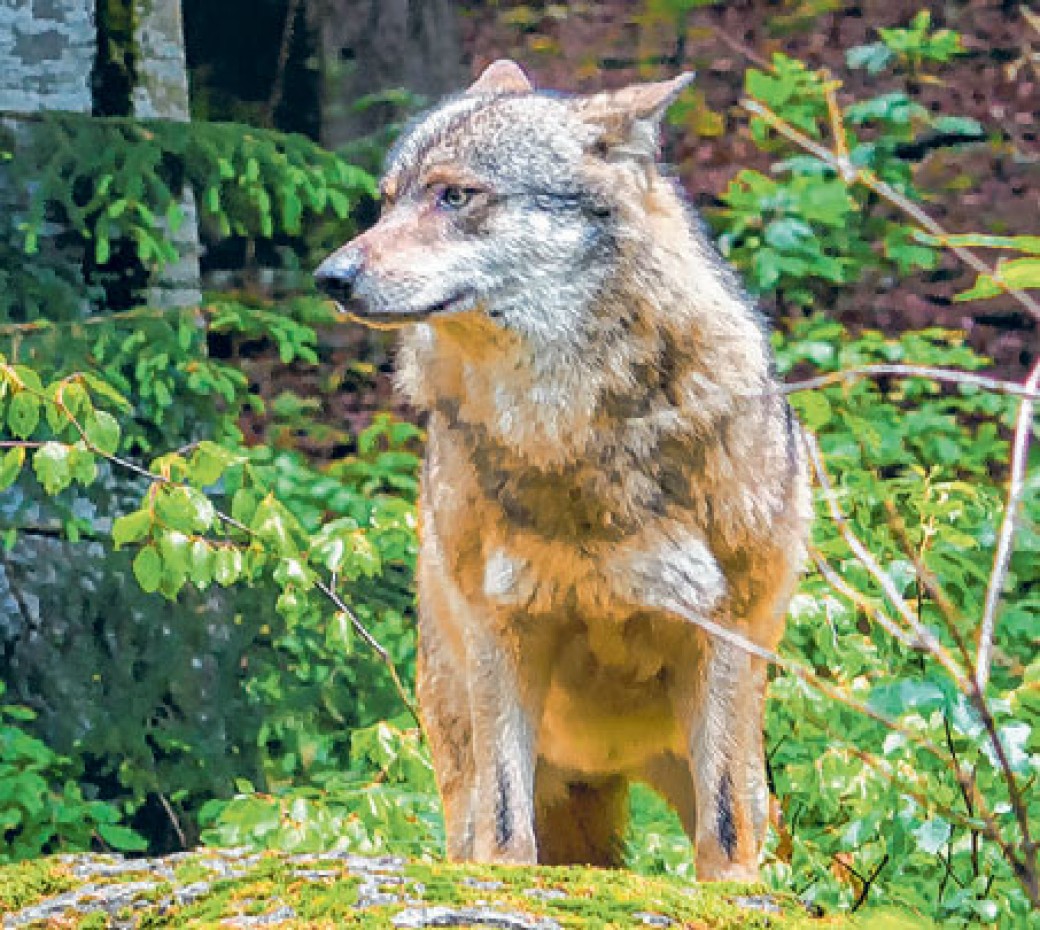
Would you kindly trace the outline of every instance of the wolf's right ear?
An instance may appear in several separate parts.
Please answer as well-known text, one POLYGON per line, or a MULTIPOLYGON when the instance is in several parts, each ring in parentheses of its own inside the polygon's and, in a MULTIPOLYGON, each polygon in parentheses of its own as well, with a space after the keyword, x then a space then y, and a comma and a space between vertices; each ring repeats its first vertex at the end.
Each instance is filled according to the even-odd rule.
POLYGON ((597 93, 590 96, 574 98, 574 105, 582 119, 597 130, 592 148, 605 157, 629 157, 641 160, 652 160, 657 153, 659 128, 665 113, 695 77, 694 72, 687 72, 665 81, 635 84, 615 91, 597 93))
POLYGON ((477 80, 466 91, 466 95, 511 93, 512 94, 528 94, 534 91, 533 86, 524 72, 516 62, 508 59, 500 59, 488 65, 477 80))

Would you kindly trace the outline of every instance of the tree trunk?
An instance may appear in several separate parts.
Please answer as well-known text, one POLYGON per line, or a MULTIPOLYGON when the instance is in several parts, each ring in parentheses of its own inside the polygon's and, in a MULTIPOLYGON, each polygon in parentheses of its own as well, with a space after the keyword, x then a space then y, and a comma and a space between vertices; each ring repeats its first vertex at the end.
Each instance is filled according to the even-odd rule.
POLYGON ((90 81, 95 52, 94 0, 49 0, 45 2, 26 0, 0 3, 0 111, 30 113, 42 110, 63 110, 90 112, 92 103, 90 81))
MULTIPOLYGON (((137 83, 132 94, 134 116, 145 118, 163 118, 187 122, 190 118, 183 24, 180 0, 165 0, 161 4, 151 0, 135 0, 135 34, 137 83)), ((179 253, 178 261, 165 267, 149 290, 149 304, 163 307, 183 307, 201 304, 198 226, 196 205, 193 192, 186 187, 180 205, 184 220, 176 230, 167 230, 179 253)), ((167 225, 165 218, 160 223, 167 225)))
POLYGON ((331 149, 372 133, 400 120, 411 108, 404 102, 389 100, 359 107, 362 98, 403 88, 428 103, 463 86, 469 73, 463 63, 457 5, 446 0, 308 0, 308 13, 318 38, 322 68, 321 142, 331 149))

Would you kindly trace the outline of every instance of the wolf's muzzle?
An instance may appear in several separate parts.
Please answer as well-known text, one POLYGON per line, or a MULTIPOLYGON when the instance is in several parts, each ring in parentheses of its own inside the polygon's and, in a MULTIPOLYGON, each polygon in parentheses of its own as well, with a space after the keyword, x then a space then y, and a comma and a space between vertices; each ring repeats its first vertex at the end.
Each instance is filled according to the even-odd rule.
POLYGON ((314 273, 315 282, 320 291, 337 302, 345 305, 352 299, 356 283, 362 269, 362 256, 357 252, 342 250, 331 255, 320 264, 314 273))

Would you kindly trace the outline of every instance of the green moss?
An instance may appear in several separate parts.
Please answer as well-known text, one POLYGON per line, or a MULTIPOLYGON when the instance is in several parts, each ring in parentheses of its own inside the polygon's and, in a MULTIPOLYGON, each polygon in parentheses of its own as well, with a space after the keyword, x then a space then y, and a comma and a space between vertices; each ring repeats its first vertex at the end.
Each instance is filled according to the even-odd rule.
POLYGON ((192 860, 185 860, 177 865, 174 869, 174 875, 176 880, 179 885, 186 885, 201 881, 210 881, 213 877, 213 870, 196 861, 192 860))
POLYGON ((339 924, 357 918, 359 913, 356 909, 360 881, 352 876, 347 875, 334 881, 308 882, 300 882, 293 895, 295 901, 293 905, 302 920, 331 920, 339 924))
POLYGON ((53 860, 34 860, 13 865, 0 866, 0 914, 26 907, 45 897, 59 894, 75 886, 76 881, 70 874, 68 869, 53 860))
POLYGON ((767 914, 739 906, 736 897, 767 893, 763 887, 723 884, 694 886, 668 879, 639 876, 630 872, 568 867, 519 868, 439 865, 431 866, 410 865, 405 874, 424 883, 426 901, 439 904, 471 905, 481 901, 494 901, 497 906, 553 918, 564 927, 628 927, 640 925, 636 912, 662 913, 679 922, 719 929, 821 927, 820 921, 810 921, 801 905, 793 897, 769 894, 782 910, 782 914, 767 914), (481 882, 503 882, 503 887, 491 890, 463 883, 464 878, 481 882), (566 897, 550 898, 529 894, 532 889, 563 892, 566 897))
MULTIPOLYGON (((738 897, 768 893, 760 886, 720 884, 699 886, 667 878, 641 876, 631 872, 583 868, 515 867, 413 863, 390 875, 383 891, 431 905, 473 906, 478 904, 555 920, 564 930, 630 928, 642 925, 636 913, 647 912, 665 915, 687 930, 803 930, 861 926, 847 917, 812 920, 793 896, 768 894, 782 912, 769 914, 739 906, 738 897), (562 892, 560 898, 538 892, 562 892)), ((165 894, 149 894, 143 909, 133 908, 139 928, 213 927, 232 915, 259 915, 286 904, 296 912, 296 919, 284 923, 285 928, 356 928, 368 930, 390 926, 392 917, 413 902, 357 909, 362 879, 348 873, 344 861, 320 859, 297 864, 272 854, 249 866, 241 877, 217 879, 204 896, 184 906, 158 907, 165 894), (318 869, 334 873, 326 876, 298 875, 318 869)), ((14 910, 76 885, 54 862, 43 861, 0 871, 0 888, 14 887, 11 879, 17 874, 19 893, 0 900, 14 910)), ((214 878, 202 855, 178 862, 176 886, 214 878)), ((79 928, 105 926, 103 914, 81 918, 79 928)))

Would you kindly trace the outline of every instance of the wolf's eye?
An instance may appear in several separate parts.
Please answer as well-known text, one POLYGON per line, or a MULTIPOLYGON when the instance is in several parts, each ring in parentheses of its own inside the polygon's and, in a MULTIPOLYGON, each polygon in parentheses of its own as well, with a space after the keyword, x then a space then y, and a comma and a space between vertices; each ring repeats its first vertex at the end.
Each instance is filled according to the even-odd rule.
POLYGON ((442 188, 437 196, 438 204, 453 210, 457 210, 463 208, 471 201, 475 191, 454 185, 447 185, 442 188))

